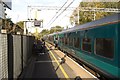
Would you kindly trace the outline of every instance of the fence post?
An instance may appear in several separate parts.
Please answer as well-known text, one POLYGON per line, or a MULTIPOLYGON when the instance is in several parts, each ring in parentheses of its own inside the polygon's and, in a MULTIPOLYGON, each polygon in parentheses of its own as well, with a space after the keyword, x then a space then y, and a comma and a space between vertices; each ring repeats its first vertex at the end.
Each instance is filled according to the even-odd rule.
POLYGON ((21 34, 21 60, 22 72, 24 67, 23 64, 23 36, 21 34))
POLYGON ((14 60, 13 55, 13 36, 10 34, 9 33, 7 37, 8 41, 8 79, 13 79, 13 58, 14 60))

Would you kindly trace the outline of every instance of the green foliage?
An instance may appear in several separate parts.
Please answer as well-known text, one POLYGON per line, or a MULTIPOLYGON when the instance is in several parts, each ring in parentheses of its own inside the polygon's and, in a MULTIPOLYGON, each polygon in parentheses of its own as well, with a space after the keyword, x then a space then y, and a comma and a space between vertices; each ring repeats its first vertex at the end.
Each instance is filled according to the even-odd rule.
POLYGON ((55 30, 54 29, 50 29, 50 34, 55 32, 55 30))
POLYGON ((116 8, 120 9, 120 2, 103 2, 106 8, 116 8))
POLYGON ((22 21, 18 22, 16 24, 23 29, 24 29, 24 22, 22 21))
POLYGON ((59 32, 63 30, 64 28, 60 26, 54 26, 56 27, 52 27, 50 30, 50 34, 55 32, 59 32))
MULTIPOLYGON (((88 11, 90 12, 86 11, 80 11, 79 14, 80 19, 79 20, 79 25, 82 24, 93 21, 95 17, 95 20, 97 20, 106 16, 113 14, 114 13, 106 12, 98 12, 88 11)), ((120 10, 120 2, 81 2, 79 5, 79 7, 87 7, 100 8, 119 8, 120 10)), ((70 20, 70 21, 72 25, 75 20, 76 19, 72 16, 75 15, 73 16, 77 15, 77 10, 74 10, 73 14, 71 15, 70 20)))
POLYGON ((40 34, 44 35, 49 34, 49 30, 45 29, 43 29, 40 34))
POLYGON ((63 30, 64 28, 60 26, 54 26, 56 27, 52 27, 50 30, 44 29, 42 30, 39 36, 40 37, 44 37, 42 36, 47 35, 55 32, 59 32, 63 30))

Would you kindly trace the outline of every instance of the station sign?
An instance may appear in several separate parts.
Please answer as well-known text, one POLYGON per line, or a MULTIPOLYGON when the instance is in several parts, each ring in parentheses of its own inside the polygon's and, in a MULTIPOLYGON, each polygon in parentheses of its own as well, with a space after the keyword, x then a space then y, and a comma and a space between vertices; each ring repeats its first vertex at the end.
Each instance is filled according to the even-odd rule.
POLYGON ((42 25, 42 21, 40 20, 35 20, 34 22, 34 26, 37 27, 41 27, 42 25))

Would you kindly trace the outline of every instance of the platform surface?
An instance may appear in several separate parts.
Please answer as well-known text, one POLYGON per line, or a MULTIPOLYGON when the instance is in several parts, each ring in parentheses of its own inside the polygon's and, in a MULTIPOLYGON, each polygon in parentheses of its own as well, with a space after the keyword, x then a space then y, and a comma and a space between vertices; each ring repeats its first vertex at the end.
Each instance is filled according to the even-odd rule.
MULTIPOLYGON (((84 79, 89 79, 93 80, 94 77, 92 76, 88 73, 87 74, 83 72, 85 72, 85 71, 81 69, 79 65, 78 65, 72 60, 67 56, 65 58, 64 56, 65 54, 60 51, 59 50, 54 48, 55 47, 49 44, 46 45, 45 53, 35 53, 32 57, 29 63, 26 68, 21 75, 21 77, 19 78, 26 79, 38 79, 40 80, 45 79, 60 80, 75 80, 75 79, 77 76, 80 77, 80 79, 77 80, 80 80, 81 78, 84 79), (63 59, 64 58, 64 61, 63 59)), ((94 80, 96 80, 95 78, 94 80)))

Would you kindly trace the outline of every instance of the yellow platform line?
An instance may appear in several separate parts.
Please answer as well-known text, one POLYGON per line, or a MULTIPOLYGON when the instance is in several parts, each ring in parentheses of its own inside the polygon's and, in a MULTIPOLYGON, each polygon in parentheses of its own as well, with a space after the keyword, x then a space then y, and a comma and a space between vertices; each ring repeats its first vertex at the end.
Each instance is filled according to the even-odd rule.
POLYGON ((66 79, 70 80, 69 76, 67 74, 63 68, 58 61, 54 55, 50 50, 48 47, 47 48, 52 56, 53 56, 54 59, 57 63, 60 68, 66 79))

